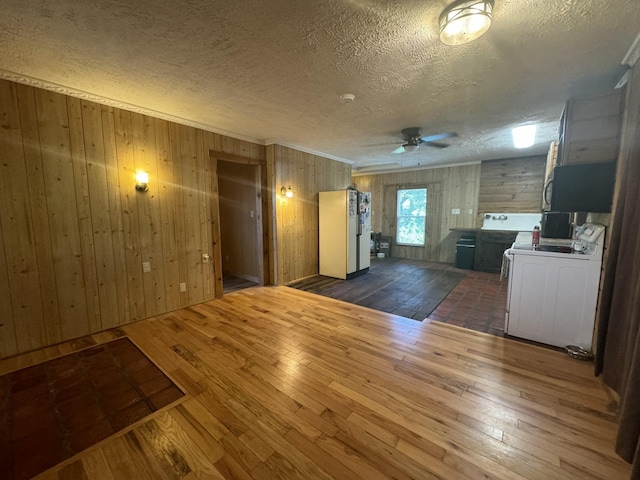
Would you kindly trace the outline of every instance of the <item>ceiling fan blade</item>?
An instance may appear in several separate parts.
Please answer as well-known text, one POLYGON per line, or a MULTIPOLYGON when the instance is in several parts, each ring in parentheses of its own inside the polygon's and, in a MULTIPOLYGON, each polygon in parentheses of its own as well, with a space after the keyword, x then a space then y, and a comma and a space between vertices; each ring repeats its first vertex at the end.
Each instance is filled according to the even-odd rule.
POLYGON ((400 146, 391 152, 393 154, 400 154, 405 152, 404 146, 400 145, 402 146, 400 146))
POLYGON ((443 133, 426 136, 421 137, 421 140, 426 143, 429 143, 433 141, 442 140, 447 138, 458 137, 458 133, 456 132, 447 132, 443 133))
POLYGON ((394 145, 397 145, 403 143, 400 141, 396 141, 394 142, 386 142, 384 143, 368 144, 362 146, 368 148, 371 147, 390 147, 394 145))
POLYGON ((437 142, 427 141, 423 143, 429 146, 442 149, 445 148, 450 147, 448 146, 450 145, 437 142))

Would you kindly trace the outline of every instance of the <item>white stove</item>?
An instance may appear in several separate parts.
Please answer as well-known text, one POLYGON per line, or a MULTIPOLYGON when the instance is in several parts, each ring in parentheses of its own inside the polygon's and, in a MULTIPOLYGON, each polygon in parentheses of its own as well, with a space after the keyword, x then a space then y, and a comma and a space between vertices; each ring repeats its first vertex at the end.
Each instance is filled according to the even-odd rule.
POLYGON ((505 259, 508 263, 509 279, 507 310, 505 317, 505 334, 560 347, 576 345, 588 350, 592 348, 592 340, 604 241, 604 226, 595 224, 584 224, 578 232, 576 240, 561 240, 541 239, 540 245, 534 249, 531 244, 531 233, 520 232, 511 248, 505 251, 505 259))
POLYGON ((604 226, 596 224, 585 224, 576 234, 576 240, 568 239, 555 239, 542 237, 538 246, 534 247, 532 244, 532 232, 519 232, 511 248, 505 251, 505 256, 521 253, 537 256, 563 257, 567 255, 574 255, 572 258, 580 260, 601 261, 602 257, 604 237, 601 235, 604 230, 604 226))

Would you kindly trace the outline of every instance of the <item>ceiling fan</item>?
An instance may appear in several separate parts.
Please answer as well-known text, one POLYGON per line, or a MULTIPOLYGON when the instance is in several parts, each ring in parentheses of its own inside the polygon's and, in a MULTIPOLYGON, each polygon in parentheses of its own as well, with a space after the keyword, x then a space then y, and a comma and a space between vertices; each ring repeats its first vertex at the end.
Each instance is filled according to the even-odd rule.
POLYGON ((445 148, 449 146, 448 144, 440 143, 439 140, 441 140, 458 136, 457 132, 448 132, 426 136, 422 136, 422 131, 420 127, 409 127, 402 130, 401 133, 405 143, 392 152, 394 154, 415 152, 419 148, 421 144, 437 148, 445 148))

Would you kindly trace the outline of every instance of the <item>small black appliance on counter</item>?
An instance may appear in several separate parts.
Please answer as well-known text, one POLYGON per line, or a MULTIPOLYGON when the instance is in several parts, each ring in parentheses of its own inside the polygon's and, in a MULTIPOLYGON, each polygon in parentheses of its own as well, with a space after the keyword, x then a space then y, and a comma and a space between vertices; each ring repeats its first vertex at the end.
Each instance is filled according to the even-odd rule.
POLYGON ((564 239, 568 239, 572 238, 572 234, 571 213, 565 212, 543 212, 541 223, 541 235, 543 238, 564 239))

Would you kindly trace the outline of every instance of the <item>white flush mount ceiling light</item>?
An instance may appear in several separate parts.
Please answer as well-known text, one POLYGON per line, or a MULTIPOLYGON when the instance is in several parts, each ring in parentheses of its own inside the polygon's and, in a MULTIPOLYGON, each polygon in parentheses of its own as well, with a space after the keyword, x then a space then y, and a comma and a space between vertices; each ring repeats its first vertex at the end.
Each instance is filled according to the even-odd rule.
POLYGON ((439 18, 440 32, 440 40, 447 45, 460 45, 469 42, 478 38, 486 32, 490 26, 494 0, 456 0, 443 11, 439 18))
POLYGON ((516 127, 512 129, 513 142, 515 148, 527 148, 532 146, 535 142, 536 126, 535 124, 530 124, 528 125, 523 125, 516 127))
POLYGON ((341 102, 346 103, 353 103, 355 100, 355 95, 351 93, 346 93, 340 96, 340 98, 341 102))

